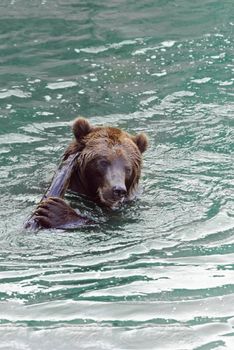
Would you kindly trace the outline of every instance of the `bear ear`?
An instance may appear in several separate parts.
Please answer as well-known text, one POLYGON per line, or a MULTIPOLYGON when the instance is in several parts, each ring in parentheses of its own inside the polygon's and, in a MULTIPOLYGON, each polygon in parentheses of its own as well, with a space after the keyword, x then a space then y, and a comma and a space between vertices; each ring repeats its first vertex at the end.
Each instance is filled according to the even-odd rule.
POLYGON ((139 134, 138 134, 132 138, 134 142, 138 147, 141 153, 145 152, 148 146, 148 139, 146 135, 147 134, 141 133, 139 134))
POLYGON ((77 118, 74 122, 72 128, 75 137, 78 141, 80 140, 89 133, 92 129, 91 125, 89 123, 85 118, 77 118))

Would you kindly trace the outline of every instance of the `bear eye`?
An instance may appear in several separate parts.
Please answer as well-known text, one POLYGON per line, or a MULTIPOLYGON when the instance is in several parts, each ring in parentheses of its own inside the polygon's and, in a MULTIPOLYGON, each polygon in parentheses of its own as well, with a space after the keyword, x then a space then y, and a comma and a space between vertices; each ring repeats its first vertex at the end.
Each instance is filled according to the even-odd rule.
POLYGON ((110 163, 106 160, 100 160, 99 162, 99 166, 102 168, 107 168, 109 164, 110 163))
POLYGON ((130 175, 131 173, 131 168, 129 167, 125 167, 125 169, 126 175, 130 175))

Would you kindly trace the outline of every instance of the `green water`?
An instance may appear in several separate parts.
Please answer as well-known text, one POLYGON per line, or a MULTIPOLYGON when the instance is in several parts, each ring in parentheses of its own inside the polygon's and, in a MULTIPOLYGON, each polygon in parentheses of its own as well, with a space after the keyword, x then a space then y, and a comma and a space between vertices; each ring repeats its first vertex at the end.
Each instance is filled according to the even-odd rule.
POLYGON ((234 195, 233 118, 234 112, 233 1, 206 0, 202 1, 168 0, 143 1, 7 0, 0 0, 0 268, 0 349, 53 349, 57 350, 84 349, 141 349, 192 349, 201 350, 234 348, 234 264, 234 195), (144 131, 149 135, 150 147, 145 156, 142 184, 144 189, 140 200, 121 210, 110 214, 86 201, 77 202, 70 196, 73 206, 99 220, 100 225, 91 229, 71 231, 42 231, 38 234, 26 232, 22 229, 23 222, 35 206, 53 174, 61 154, 71 138, 70 123, 78 115, 86 116, 92 123, 116 125, 133 133, 144 131))

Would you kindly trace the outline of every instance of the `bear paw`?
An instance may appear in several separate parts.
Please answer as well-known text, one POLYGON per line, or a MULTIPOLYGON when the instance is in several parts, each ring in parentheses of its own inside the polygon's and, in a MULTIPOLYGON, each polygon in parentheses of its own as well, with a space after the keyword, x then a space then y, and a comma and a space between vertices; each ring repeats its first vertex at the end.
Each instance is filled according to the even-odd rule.
POLYGON ((50 197, 47 199, 42 201, 39 205, 35 212, 35 219, 41 227, 46 228, 66 228, 70 226, 72 227, 76 227, 90 223, 88 221, 88 220, 80 215, 74 210, 62 199, 58 197, 50 197))

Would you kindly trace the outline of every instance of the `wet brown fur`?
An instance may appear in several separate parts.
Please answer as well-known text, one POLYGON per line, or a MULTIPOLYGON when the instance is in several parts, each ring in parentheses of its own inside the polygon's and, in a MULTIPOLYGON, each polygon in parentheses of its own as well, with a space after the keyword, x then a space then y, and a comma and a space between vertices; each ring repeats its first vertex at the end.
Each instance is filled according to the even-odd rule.
MULTIPOLYGON (((86 119, 80 118, 73 123, 73 131, 75 139, 68 147, 64 154, 64 159, 75 153, 80 152, 75 166, 71 176, 68 188, 77 193, 87 195, 93 200, 103 204, 114 209, 125 200, 129 200, 135 197, 141 172, 142 162, 142 154, 146 149, 148 144, 147 137, 143 133, 133 136, 120 129, 111 127, 93 127, 86 119), (101 164, 104 163, 103 169, 101 164)), ((50 197, 41 202, 35 212, 37 222, 40 227, 49 228, 60 228, 79 227, 84 224, 88 224, 89 220, 83 217, 69 206, 62 198, 54 198, 50 197)))
MULTIPOLYGON (((92 183, 92 179, 88 183, 88 178, 92 178, 92 174, 87 174, 86 171, 87 165, 96 158, 102 158, 106 159, 110 162, 117 157, 121 158, 132 169, 131 178, 126 178, 127 198, 131 199, 135 196, 141 172, 142 162, 142 154, 146 149, 148 145, 147 137, 143 133, 133 136, 118 128, 110 127, 97 127, 91 126, 87 120, 79 117, 73 124, 73 131, 75 139, 68 147, 64 155, 65 160, 69 155, 81 151, 76 169, 72 177, 70 189, 76 192, 82 193, 89 196, 94 200, 98 194, 91 191, 92 183)), ((106 186, 103 182, 101 185, 106 186)))

